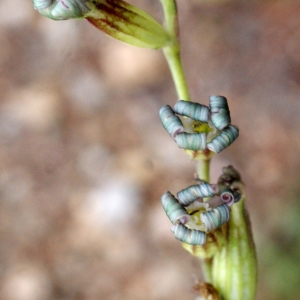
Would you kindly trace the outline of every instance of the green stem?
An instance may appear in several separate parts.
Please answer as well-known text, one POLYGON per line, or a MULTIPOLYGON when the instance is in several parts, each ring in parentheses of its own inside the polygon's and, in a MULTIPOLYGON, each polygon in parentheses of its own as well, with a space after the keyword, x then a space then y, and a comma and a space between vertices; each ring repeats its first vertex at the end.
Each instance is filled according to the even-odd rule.
POLYGON ((201 265, 202 270, 205 282, 212 283, 212 259, 210 258, 203 258, 205 259, 200 259, 201 265))
MULTIPOLYGON (((176 0, 160 0, 162 4, 164 12, 165 20, 165 26, 172 38, 172 43, 162 49, 165 56, 169 66, 175 86, 177 94, 179 99, 182 100, 190 101, 190 97, 186 80, 184 72, 182 65, 180 53, 179 33, 178 26, 178 18, 176 0)), ((199 179, 209 182, 210 159, 207 157, 205 157, 197 160, 197 174, 199 179)), ((210 258, 201 260, 202 265, 202 269, 206 281, 211 282, 212 274, 212 263, 210 258)))
MULTIPOLYGON (((205 157, 197 159, 196 169, 197 167, 197 174, 198 178, 207 182, 210 182, 210 158, 206 158, 205 157)), ((204 278, 206 282, 212 283, 212 259, 200 258, 201 265, 204 278)))
POLYGON ((168 63, 176 89, 177 95, 180 100, 184 100, 189 101, 190 99, 188 88, 184 72, 182 65, 180 54, 180 48, 178 26, 178 22, 176 0, 161 0, 164 12, 165 20, 165 25, 167 30, 171 36, 172 40, 171 44, 163 48, 163 52, 168 63))
POLYGON ((202 157, 204 158, 198 158, 197 161, 197 166, 196 164, 197 171, 197 175, 199 179, 208 182, 210 182, 210 158, 206 158, 202 157))

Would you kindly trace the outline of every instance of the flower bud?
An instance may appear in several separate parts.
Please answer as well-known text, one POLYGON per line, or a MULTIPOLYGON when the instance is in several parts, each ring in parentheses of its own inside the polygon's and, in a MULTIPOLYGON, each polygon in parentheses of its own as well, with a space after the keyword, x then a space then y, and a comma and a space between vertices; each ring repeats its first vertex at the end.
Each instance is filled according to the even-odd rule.
POLYGON ((96 27, 113 37, 124 42, 135 46, 155 49, 165 47, 170 41, 170 37, 166 30, 153 18, 150 15, 134 6, 120 0, 89 0, 93 8, 86 16, 87 20, 96 27))
POLYGON ((88 4, 89 1, 85 0, 33 0, 34 8, 38 10, 41 14, 51 19, 56 20, 65 20, 73 18, 82 18, 92 9, 88 4))
POLYGON ((54 20, 65 20, 75 18, 85 18, 93 25, 107 34, 126 43, 136 46, 156 49, 166 46, 170 41, 170 36, 164 28, 153 18, 145 12, 121 0, 32 0, 34 7, 43 15, 54 20))

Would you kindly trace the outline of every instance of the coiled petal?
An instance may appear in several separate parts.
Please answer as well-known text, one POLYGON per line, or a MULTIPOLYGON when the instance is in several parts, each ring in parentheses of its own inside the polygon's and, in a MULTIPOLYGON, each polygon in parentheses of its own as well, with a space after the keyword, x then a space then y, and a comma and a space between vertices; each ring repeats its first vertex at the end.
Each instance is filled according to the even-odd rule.
POLYGON ((35 9, 36 9, 43 15, 54 20, 65 20, 73 18, 83 18, 92 8, 90 5, 90 1, 84 0, 33 0, 33 4, 35 9))
POLYGON ((175 115, 174 111, 173 110, 169 105, 166 105, 160 108, 159 112, 160 117, 163 127, 166 129, 170 136, 174 139, 178 133, 180 133, 184 131, 184 128, 182 123, 179 117, 175 115))
POLYGON ((185 101, 181 100, 176 103, 174 110, 177 114, 191 118, 191 119, 196 120, 202 122, 208 123, 209 115, 209 108, 206 106, 198 103, 187 101, 185 101))
POLYGON ((161 202, 164 209, 168 217, 173 224, 174 224, 178 221, 183 224, 185 224, 190 221, 190 216, 186 210, 170 192, 169 191, 165 193, 164 193, 162 197, 161 198, 161 202))
POLYGON ((200 216, 202 221, 206 227, 208 233, 216 229, 221 227, 224 223, 228 222, 228 221, 230 217, 230 211, 229 207, 225 204, 223 204, 213 209, 212 211, 202 212, 200 216))
POLYGON ((194 202, 195 201, 200 198, 214 196, 218 191, 217 185, 213 185, 205 182, 201 182, 199 185, 193 185, 186 188, 178 192, 177 195, 178 200, 182 205, 187 206, 194 202))
POLYGON ((193 230, 189 229, 185 226, 181 224, 177 224, 173 226, 171 230, 174 234, 175 238, 181 241, 190 245, 204 245, 206 241, 206 233, 199 230, 193 230))
POLYGON ((232 206, 235 202, 234 192, 229 188, 224 188, 221 192, 220 197, 223 203, 224 203, 228 206, 232 206))
POLYGON ((210 102, 211 120, 215 127, 220 130, 224 129, 227 126, 231 123, 231 120, 230 113, 228 105, 227 100, 225 97, 221 96, 210 96, 209 101, 210 102))
POLYGON ((186 133, 185 132, 177 134, 175 139, 179 148, 184 149, 196 151, 199 150, 205 150, 206 148, 206 135, 203 131, 203 133, 186 133))
POLYGON ((218 153, 225 149, 226 148, 236 140, 239 134, 239 130, 237 126, 231 125, 229 125, 229 126, 222 130, 220 134, 214 138, 211 142, 207 144, 207 148, 212 151, 216 153, 218 153))

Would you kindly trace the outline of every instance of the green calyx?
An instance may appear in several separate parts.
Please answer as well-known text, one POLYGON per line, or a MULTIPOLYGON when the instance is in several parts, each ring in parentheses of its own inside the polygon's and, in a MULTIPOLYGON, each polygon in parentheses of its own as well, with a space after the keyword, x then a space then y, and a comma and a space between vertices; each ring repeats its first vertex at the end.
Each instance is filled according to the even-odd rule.
POLYGON ((54 20, 65 20, 75 18, 85 18, 96 27, 112 37, 134 46, 157 49, 170 44, 171 38, 167 31, 153 18, 145 12, 121 0, 32 0, 34 7, 43 15, 54 20))
POLYGON ((243 196, 240 202, 232 206, 232 211, 230 220, 226 225, 226 241, 223 245, 213 256, 211 274, 212 278, 211 279, 214 286, 222 296, 224 300, 254 300, 257 286, 257 267, 256 254, 250 227, 249 217, 244 207, 244 203, 245 197, 243 196))
POLYGON ((145 12, 123 1, 111 0, 95 0, 90 2, 92 9, 86 16, 86 19, 95 26, 109 35, 117 39, 129 44, 140 47, 159 49, 170 43, 171 38, 165 29, 153 18, 145 12))

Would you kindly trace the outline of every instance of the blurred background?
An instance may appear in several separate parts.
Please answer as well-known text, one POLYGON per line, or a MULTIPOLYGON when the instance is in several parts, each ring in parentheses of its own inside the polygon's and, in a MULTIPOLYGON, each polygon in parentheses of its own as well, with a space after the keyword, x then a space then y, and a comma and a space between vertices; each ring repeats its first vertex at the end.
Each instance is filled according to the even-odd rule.
MULTIPOLYGON (((41 16, 33 8, 30 0, 0 0, 0 277, 0 300, 81 300, 88 299, 129 300, 194 299, 196 295, 190 291, 196 277, 202 280, 198 261, 185 251, 169 230, 171 225, 160 205, 160 197, 167 189, 174 193, 193 183, 194 165, 169 137, 160 124, 158 109, 165 104, 174 105, 177 100, 170 74, 161 51, 135 48, 109 38, 83 20, 53 21, 41 16)), ((247 187, 247 206, 251 217, 259 262, 259 281, 258 300, 299 299, 300 260, 300 157, 300 6, 299 1, 222 1, 178 0, 183 61, 193 101, 208 104, 209 95, 221 94, 228 98, 233 123, 240 127, 240 137, 230 148, 213 158, 211 169, 212 182, 216 181, 223 166, 231 164, 239 170, 247 187)), ((162 21, 162 11, 159 1, 148 0, 130 1, 162 21)))

